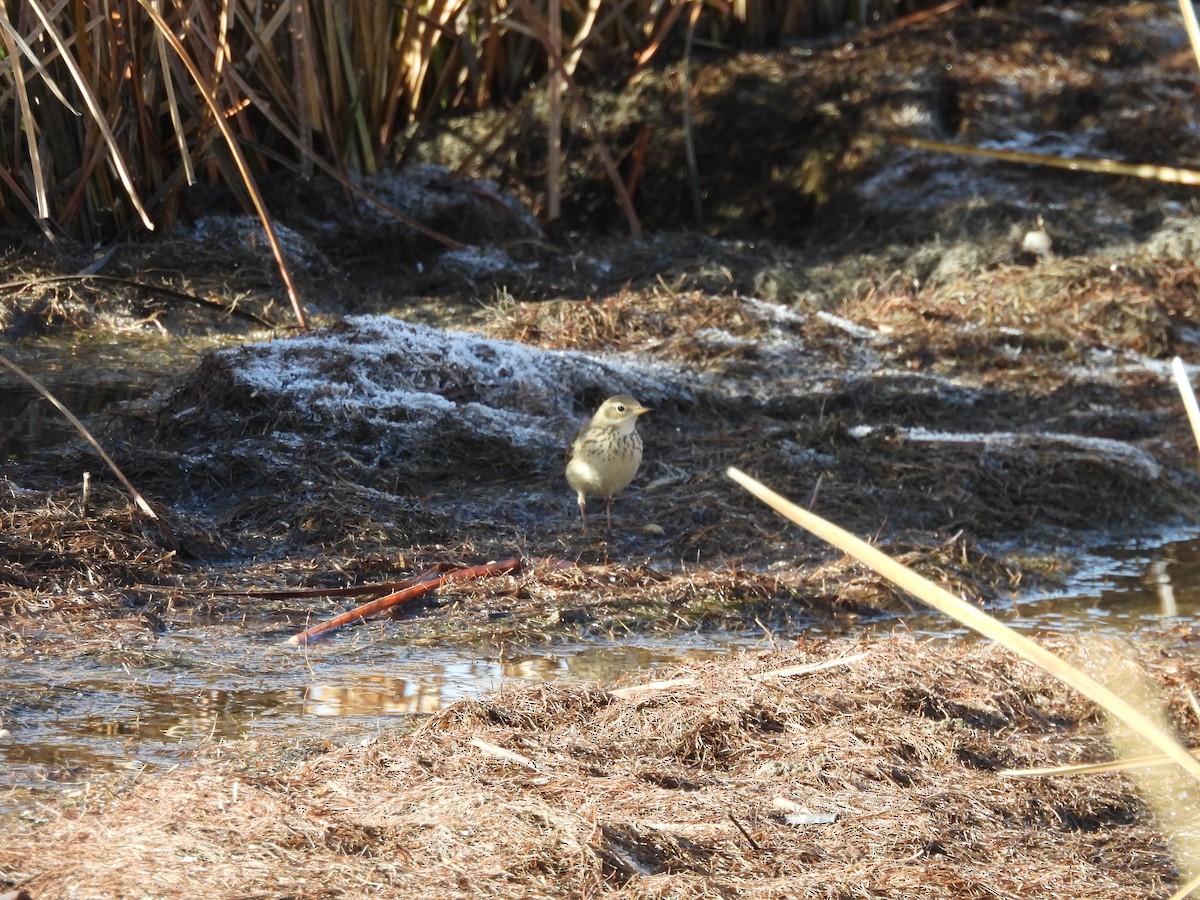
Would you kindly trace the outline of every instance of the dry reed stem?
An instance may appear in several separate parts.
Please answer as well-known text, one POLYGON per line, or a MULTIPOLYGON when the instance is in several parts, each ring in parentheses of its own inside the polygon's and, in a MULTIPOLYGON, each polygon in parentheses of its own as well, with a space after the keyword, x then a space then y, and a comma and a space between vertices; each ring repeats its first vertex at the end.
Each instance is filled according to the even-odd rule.
MULTIPOLYGON (((419 8, 361 0, 263 6, 243 0, 220 3, 80 0, 52 7, 41 0, 18 6, 16 22, 0 11, 6 60, 0 62, 0 90, 19 110, 0 178, 29 219, 94 241, 111 237, 129 224, 125 204, 146 229, 172 222, 181 186, 205 180, 245 184, 245 174, 210 152, 225 119, 251 157, 255 174, 284 167, 308 176, 318 158, 343 178, 352 170, 370 173, 385 165, 399 138, 415 123, 417 134, 437 111, 464 112, 509 102, 548 71, 561 74, 573 95, 591 79, 627 76, 665 45, 683 10, 689 10, 689 39, 757 45, 838 25, 846 14, 834 8, 797 16, 792 4, 751 3, 731 9, 695 3, 656 4, 645 0, 566 2, 551 16, 542 0, 523 4, 520 15, 499 1, 435 0, 419 8), (201 77, 188 77, 167 45, 182 42, 201 77), (564 37, 550 41, 550 24, 564 37)), ((636 215, 621 189, 609 151, 598 149, 618 201, 636 233, 636 215)), ((872 0, 869 8, 886 20, 893 0, 872 0)), ((594 141, 601 140, 585 106, 579 105, 594 141)))
POLYGON ((1195 170, 1149 164, 1127 163, 1114 160, 1100 159, 1095 160, 1029 152, 976 147, 903 135, 892 135, 888 138, 895 143, 911 148, 1018 164, 1036 165, 1073 171, 1107 174, 1147 179, 1168 183, 1192 186, 1200 185, 1200 171, 1195 170))
POLYGON ((1181 396, 1197 447, 1200 449, 1200 410, 1195 393, 1190 383, 1182 360, 1177 356, 1172 359, 1173 376, 1181 396))
MULTIPOLYGON (((1155 820, 1164 831, 1172 848, 1172 855, 1185 883, 1200 878, 1200 834, 1197 830, 1196 786, 1188 774, 1173 766, 1160 767, 1142 767, 1129 770, 1127 774, 1137 786, 1139 795, 1153 812, 1155 820)), ((1114 640, 1088 638, 1084 646, 1089 668, 1116 694, 1146 714, 1158 732, 1169 733, 1171 727, 1166 714, 1167 707, 1161 694, 1134 658, 1131 648, 1114 640)), ((1133 730, 1111 713, 1105 720, 1105 728, 1115 756, 1124 759, 1145 755, 1154 742, 1143 732, 1133 730)))
POLYGON ((1191 0, 1178 0, 1188 38, 1198 65, 1200 65, 1200 22, 1198 22, 1194 6, 1191 0))
POLYGON ((634 205, 601 130, 594 117, 584 93, 575 80, 563 67, 561 53, 556 55, 550 32, 550 24, 530 0, 516 0, 517 8, 521 10, 527 26, 546 51, 554 67, 553 71, 566 87, 568 95, 574 103, 579 114, 586 124, 594 146, 613 188, 618 204, 624 215, 632 236, 636 238, 642 237, 644 233, 634 205))
POLYGON ((134 186, 132 174, 101 106, 98 98, 73 55, 68 52, 63 38, 52 22, 49 14, 43 7, 40 0, 28 0, 28 5, 42 23, 46 34, 55 45, 90 114, 92 120, 108 148, 110 159, 126 192, 128 198, 140 217, 143 226, 148 230, 154 230, 154 225, 134 186))
POLYGON ((159 516, 142 495, 134 486, 86 427, 66 406, 35 378, 5 356, 0 353, 0 364, 7 368, 28 384, 59 411, 85 440, 90 444, 128 492, 135 505, 150 519, 155 523, 161 535, 169 546, 176 546, 177 542, 165 520, 159 516))
POLYGON ((217 83, 208 86, 195 63, 179 39, 170 29, 167 23, 148 0, 137 0, 154 22, 159 31, 171 46, 180 61, 184 64, 211 112, 237 168, 239 175, 259 217, 287 292, 297 324, 303 330, 308 329, 303 304, 289 268, 269 212, 239 143, 227 121, 224 112, 217 105, 217 83))
POLYGON ((1168 756, 1196 781, 1200 783, 1200 762, 1168 732, 1157 726, 1151 716, 1092 677, 1013 629, 914 572, 852 534, 792 503, 736 468, 725 471, 729 477, 782 515, 861 562, 929 605, 1019 654, 1082 693, 1168 756))

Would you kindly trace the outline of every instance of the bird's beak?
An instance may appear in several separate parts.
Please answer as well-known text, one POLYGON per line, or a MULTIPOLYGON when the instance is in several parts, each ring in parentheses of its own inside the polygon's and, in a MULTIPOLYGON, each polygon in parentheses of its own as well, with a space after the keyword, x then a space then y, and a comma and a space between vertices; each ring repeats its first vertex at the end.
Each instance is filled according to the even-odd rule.
POLYGON ((635 410, 635 414, 639 416, 647 413, 653 411, 649 408, 640 406, 635 410))

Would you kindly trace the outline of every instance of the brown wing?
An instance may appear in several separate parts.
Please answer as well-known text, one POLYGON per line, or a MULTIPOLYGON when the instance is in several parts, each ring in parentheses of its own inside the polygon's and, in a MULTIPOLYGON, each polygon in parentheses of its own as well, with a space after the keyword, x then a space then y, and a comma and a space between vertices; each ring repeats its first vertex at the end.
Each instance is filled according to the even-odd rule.
POLYGON ((589 423, 585 422, 577 428, 570 442, 567 447, 564 458, 564 462, 569 462, 573 456, 575 452, 577 444, 583 434, 587 429, 589 423))

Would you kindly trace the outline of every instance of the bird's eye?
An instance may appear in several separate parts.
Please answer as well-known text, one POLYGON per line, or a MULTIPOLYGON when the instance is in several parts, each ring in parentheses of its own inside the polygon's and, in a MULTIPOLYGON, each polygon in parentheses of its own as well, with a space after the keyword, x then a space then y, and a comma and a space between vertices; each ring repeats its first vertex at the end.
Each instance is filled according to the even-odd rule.
POLYGON ((622 404, 617 404, 615 409, 619 412, 624 412, 626 411, 626 407, 622 404))

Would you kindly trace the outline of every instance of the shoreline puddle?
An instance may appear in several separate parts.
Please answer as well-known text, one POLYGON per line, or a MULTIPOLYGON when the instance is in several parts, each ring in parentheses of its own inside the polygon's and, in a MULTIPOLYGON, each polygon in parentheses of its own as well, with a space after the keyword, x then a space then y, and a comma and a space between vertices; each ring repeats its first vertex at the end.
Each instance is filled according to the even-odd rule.
MULTIPOLYGON (((70 660, 0 661, 0 682, 5 685, 0 737, 0 816, 18 813, 41 793, 77 790, 101 774, 161 768, 183 762, 203 743, 337 730, 339 740, 363 739, 403 717, 429 714, 454 701, 512 685, 546 682, 609 682, 631 672, 771 645, 764 633, 716 633, 633 639, 624 643, 570 643, 493 656, 461 648, 412 648, 390 639, 387 621, 348 630, 308 650, 283 647, 273 630, 241 622, 180 628, 160 638, 155 651, 163 663, 132 668, 126 663, 70 660)), ((1067 633, 1084 630, 1122 636, 1196 622, 1200 596, 1200 536, 1095 555, 1068 591, 1014 603, 996 614, 1022 631, 1067 633)), ((852 629, 809 628, 802 635, 853 637, 902 630, 921 636, 962 637, 965 632, 932 613, 865 621, 852 629)), ((776 633, 772 638, 780 643, 801 635, 776 633)))

